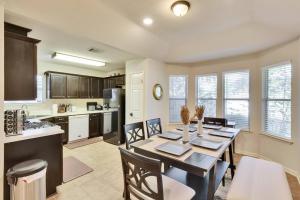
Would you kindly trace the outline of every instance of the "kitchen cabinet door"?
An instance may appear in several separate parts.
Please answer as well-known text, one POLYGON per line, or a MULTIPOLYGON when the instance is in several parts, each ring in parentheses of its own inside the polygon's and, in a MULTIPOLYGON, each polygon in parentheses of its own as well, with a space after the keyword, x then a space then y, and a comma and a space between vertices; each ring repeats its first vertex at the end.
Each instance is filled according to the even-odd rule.
POLYGON ((89 98, 90 96, 90 91, 89 93, 90 85, 90 78, 88 77, 80 77, 79 84, 80 99, 81 98, 89 98))
MULTIPOLYGON (((68 143, 69 133, 68 121, 68 117, 55 117, 53 118, 52 118, 50 122, 54 123, 59 126, 60 126, 63 131, 64 129, 64 133, 62 135, 62 140, 63 144, 64 144, 68 143)), ((48 119, 47 121, 49 121, 48 119)))
POLYGON ((93 98, 98 98, 100 97, 99 86, 99 79, 97 78, 92 77, 91 79, 90 77, 91 88, 90 93, 90 97, 93 98))
POLYGON ((49 78, 48 83, 50 88, 49 91, 50 95, 49 95, 51 99, 62 99, 67 98, 67 77, 65 74, 61 74, 51 73, 49 76, 49 78))
POLYGON ((67 144, 68 142, 68 123, 57 123, 55 124, 61 127, 61 128, 64 132, 62 135, 62 142, 63 144, 67 144))
POLYGON ((95 137, 99 137, 100 135, 100 114, 90 114, 89 117, 89 138, 95 137))
POLYGON ((9 32, 5 32, 4 43, 4 100, 35 100, 37 96, 36 75, 37 77, 37 49, 36 44, 40 41, 9 32))
POLYGON ((67 75, 67 98, 79 98, 79 76, 67 75))
POLYGON ((100 78, 99 81, 99 98, 103 98, 103 94, 104 84, 104 79, 100 78))
POLYGON ((125 75, 121 76, 119 76, 115 78, 115 82, 117 86, 125 85, 125 75))

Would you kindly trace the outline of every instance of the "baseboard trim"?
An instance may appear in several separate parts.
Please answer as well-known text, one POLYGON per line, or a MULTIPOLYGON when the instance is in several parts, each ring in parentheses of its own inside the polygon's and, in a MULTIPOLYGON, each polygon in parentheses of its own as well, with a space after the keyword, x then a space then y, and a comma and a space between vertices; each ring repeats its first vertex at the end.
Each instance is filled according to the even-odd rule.
MULTIPOLYGON (((236 150, 236 153, 244 155, 253 157, 262 159, 270 161, 271 161, 275 162, 273 160, 267 157, 260 155, 256 153, 244 151, 236 150)), ((283 166, 286 173, 290 174, 291 175, 296 177, 298 181, 299 185, 300 183, 300 176, 297 171, 296 171, 285 166, 283 166)))

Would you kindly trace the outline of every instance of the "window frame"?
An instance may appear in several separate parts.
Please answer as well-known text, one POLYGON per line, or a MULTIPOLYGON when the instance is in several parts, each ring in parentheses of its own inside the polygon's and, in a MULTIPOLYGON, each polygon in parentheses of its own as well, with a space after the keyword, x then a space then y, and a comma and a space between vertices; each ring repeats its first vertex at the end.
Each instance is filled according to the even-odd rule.
POLYGON ((267 113, 266 112, 267 103, 271 101, 275 101, 290 102, 291 108, 290 106, 291 111, 293 106, 292 104, 293 102, 292 98, 293 92, 293 65, 291 61, 285 61, 274 64, 268 65, 266 65, 261 68, 261 89, 262 91, 261 96, 262 94, 261 103, 261 134, 277 139, 291 143, 293 143, 293 137, 292 130, 293 120, 292 111, 291 114, 291 122, 290 137, 284 137, 266 130, 265 127, 267 113), (290 99, 273 99, 269 100, 268 95, 268 89, 266 85, 264 84, 266 83, 265 76, 266 70, 271 69, 269 68, 279 67, 283 65, 290 65, 291 67, 291 95, 290 99))
POLYGON ((185 101, 185 105, 187 105, 188 97, 188 75, 182 74, 177 74, 175 75, 169 75, 168 78, 169 89, 168 92, 168 108, 169 106, 168 113, 169 111, 168 120, 169 124, 181 124, 181 121, 177 122, 171 122, 170 119, 170 100, 182 100, 184 99, 185 101), (185 90, 185 98, 175 98, 171 98, 169 93, 170 87, 170 77, 184 77, 185 79, 185 83, 186 85, 185 90))
POLYGON ((218 100, 218 93, 219 95, 218 88, 218 83, 219 85, 218 81, 219 77, 218 78, 218 73, 209 73, 207 74, 200 74, 195 76, 195 105, 198 105, 199 107, 198 102, 200 100, 215 100, 216 104, 215 110, 216 112, 215 111, 215 116, 210 116, 213 117, 217 117, 218 100), (198 95, 198 78, 201 77, 205 77, 207 76, 215 76, 217 78, 216 85, 216 98, 199 98, 198 95))
MULTIPOLYGON (((251 127, 251 117, 250 113, 251 107, 251 73, 250 69, 246 68, 247 69, 240 69, 225 71, 222 72, 222 115, 225 119, 226 118, 225 114, 226 106, 226 101, 230 100, 233 101, 248 101, 248 127, 246 128, 241 128, 241 131, 246 132, 252 132, 250 131, 251 127), (230 73, 236 73, 238 72, 248 72, 249 76, 249 83, 248 92, 249 96, 246 100, 246 98, 225 98, 225 74, 230 73)), ((229 119, 228 121, 230 121, 229 119)))

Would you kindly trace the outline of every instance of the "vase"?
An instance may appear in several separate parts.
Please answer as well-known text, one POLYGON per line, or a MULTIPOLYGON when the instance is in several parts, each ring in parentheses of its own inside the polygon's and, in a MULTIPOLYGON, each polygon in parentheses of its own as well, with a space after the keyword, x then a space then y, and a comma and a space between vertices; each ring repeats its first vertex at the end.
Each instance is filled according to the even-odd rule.
POLYGON ((189 142, 189 125, 184 125, 183 134, 183 142, 189 142))
POLYGON ((203 127, 202 120, 198 120, 198 125, 197 129, 198 133, 198 136, 202 136, 203 134, 203 127))

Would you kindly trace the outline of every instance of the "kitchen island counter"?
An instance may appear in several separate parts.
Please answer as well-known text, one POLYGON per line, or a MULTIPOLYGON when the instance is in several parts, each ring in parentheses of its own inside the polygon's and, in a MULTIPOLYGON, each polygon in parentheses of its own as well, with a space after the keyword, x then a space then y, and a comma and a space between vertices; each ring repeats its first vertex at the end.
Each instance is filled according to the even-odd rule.
POLYGON ((62 184, 63 170, 63 153, 62 136, 63 130, 61 130, 59 126, 53 126, 53 127, 34 129, 30 129, 23 131, 23 135, 14 136, 6 137, 4 142, 4 169, 3 173, 4 181, 3 185, 4 189, 3 198, 5 200, 9 200, 10 192, 8 183, 6 177, 6 173, 8 169, 21 162, 33 159, 41 159, 47 161, 48 164, 46 176, 46 192, 48 196, 56 192, 56 187, 62 184))

